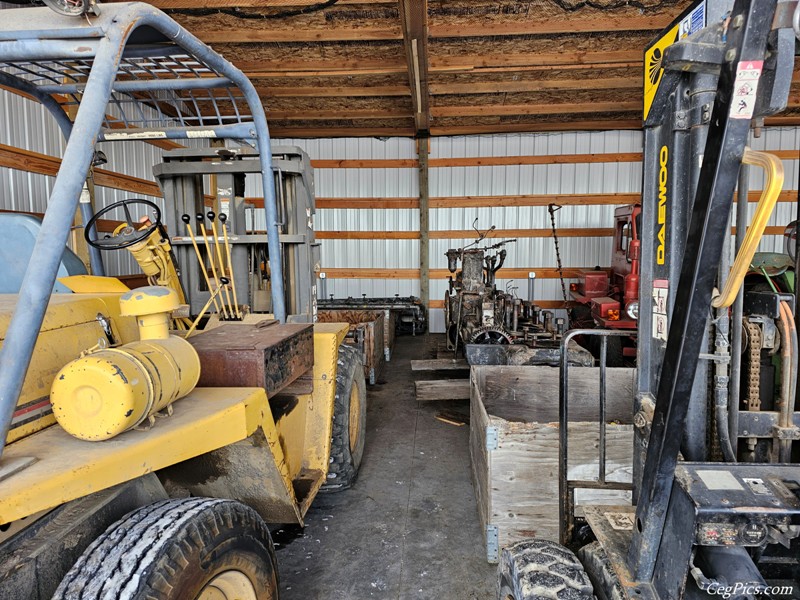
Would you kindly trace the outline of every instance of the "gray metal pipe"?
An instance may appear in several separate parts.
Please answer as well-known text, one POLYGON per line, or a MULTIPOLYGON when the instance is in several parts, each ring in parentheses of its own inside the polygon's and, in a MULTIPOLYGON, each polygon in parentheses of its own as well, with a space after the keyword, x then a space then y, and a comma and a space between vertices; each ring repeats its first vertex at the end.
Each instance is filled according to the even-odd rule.
MULTIPOLYGON (((731 325, 731 354, 730 387, 728 410, 729 436, 735 451, 738 446, 738 433, 741 381, 741 372, 743 341, 743 307, 744 291, 741 287, 732 308, 731 325)), ((740 169, 738 184, 736 214, 736 232, 734 246, 737 255, 744 240, 748 218, 748 206, 750 166, 743 163, 740 169)))
POLYGON ((41 326, 70 230, 82 188, 87 176, 94 152, 94 139, 103 122, 107 100, 117 68, 117 50, 122 40, 118 31, 109 31, 108 36, 100 42, 97 58, 87 85, 82 106, 77 115, 61 162, 70 167, 59 171, 18 297, 16 309, 6 332, 4 345, 0 351, 0 438, 4 446, 33 351, 41 326))
MULTIPOLYGON (((714 414, 718 440, 725 462, 736 462, 736 453, 733 447, 728 423, 729 419, 728 410, 730 377, 728 371, 728 364, 730 356, 730 320, 727 308, 717 308, 715 317, 714 355, 717 359, 714 366, 714 414)), ((723 290, 729 276, 731 243, 730 228, 730 216, 727 234, 724 238, 722 257, 719 267, 718 280, 718 288, 723 290)))

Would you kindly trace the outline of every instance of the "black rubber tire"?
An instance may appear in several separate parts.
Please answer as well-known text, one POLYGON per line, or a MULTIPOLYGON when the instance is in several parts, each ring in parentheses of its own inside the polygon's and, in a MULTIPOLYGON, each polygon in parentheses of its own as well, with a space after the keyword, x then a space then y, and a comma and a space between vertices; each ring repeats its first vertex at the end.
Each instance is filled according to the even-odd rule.
POLYGON ((598 600, 626 600, 625 592, 620 584, 613 567, 604 549, 599 542, 592 542, 578 550, 577 555, 594 587, 598 600))
POLYGON ((210 580, 223 572, 238 571, 247 576, 259 599, 276 599, 278 595, 278 571, 269 529, 259 515, 249 507, 233 500, 204 498, 186 498, 158 502, 135 510, 112 525, 90 545, 64 578, 53 596, 53 600, 185 600, 195 599, 210 580))
POLYGON ((578 558, 567 548, 549 540, 527 540, 503 549, 498 570, 498 600, 593 600, 594 596, 591 582, 578 558))
POLYGON ((366 431, 367 393, 363 366, 358 349, 342 344, 339 349, 336 379, 336 385, 330 457, 326 481, 321 488, 321 492, 337 492, 351 487, 355 481, 360 467, 364 452, 366 431), (357 416, 358 430, 355 442, 351 443, 350 435, 351 409, 351 393, 357 393, 360 399, 357 404, 359 412, 357 416))

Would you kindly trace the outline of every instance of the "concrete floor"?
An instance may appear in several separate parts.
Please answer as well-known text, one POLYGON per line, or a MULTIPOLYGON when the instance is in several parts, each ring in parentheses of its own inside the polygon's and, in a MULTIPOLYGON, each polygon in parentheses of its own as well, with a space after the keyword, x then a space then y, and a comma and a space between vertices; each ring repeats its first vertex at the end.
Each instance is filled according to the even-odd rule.
POLYGON ((294 536, 287 530, 277 532, 276 538, 282 600, 338 600, 387 599, 487 600, 495 597, 496 568, 485 561, 485 552, 471 479, 468 443, 469 426, 452 426, 434 418, 442 409, 469 414, 468 401, 416 403, 413 379, 439 379, 448 375, 411 372, 410 359, 433 358, 429 350, 436 345, 434 336, 398 337, 393 356, 377 386, 368 387, 367 444, 359 476, 353 487, 337 494, 319 495, 306 517, 306 527, 294 536))

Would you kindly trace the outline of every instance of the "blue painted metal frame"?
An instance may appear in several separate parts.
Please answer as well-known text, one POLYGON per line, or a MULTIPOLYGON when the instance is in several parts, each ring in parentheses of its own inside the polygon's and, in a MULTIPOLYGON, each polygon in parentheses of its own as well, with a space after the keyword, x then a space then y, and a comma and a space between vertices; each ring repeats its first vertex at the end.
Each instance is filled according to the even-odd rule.
MULTIPOLYGON (((263 107, 255 88, 245 75, 162 12, 144 3, 103 4, 101 15, 91 23, 59 16, 46 8, 17 9, 8 11, 0 37, 0 63, 42 60, 92 59, 91 71, 82 89, 82 99, 73 124, 67 129, 62 106, 22 78, 7 74, 2 76, 2 83, 34 96, 54 115, 68 140, 61 164, 69 167, 59 170, 34 250, 0 354, 0 438, 4 445, 47 306, 84 182, 90 167, 96 141, 103 139, 136 139, 137 130, 129 130, 129 137, 104 135, 102 129, 125 48, 131 37, 141 28, 151 39, 154 32, 173 43, 224 78, 244 96, 253 122, 183 129, 183 137, 188 138, 190 130, 205 130, 207 137, 250 138, 257 140, 260 152, 268 237, 269 260, 272 274, 272 299, 276 318, 285 322, 286 310, 284 284, 268 126, 263 107)), ((159 86, 143 79, 140 89, 132 82, 125 84, 131 92, 159 86)), ((163 137, 180 138, 180 128, 165 127, 163 137)), ((164 47, 153 45, 152 56, 164 55, 164 47)), ((206 87, 193 77, 186 80, 189 86, 206 87)), ((219 87, 219 78, 208 78, 207 87, 219 87)))

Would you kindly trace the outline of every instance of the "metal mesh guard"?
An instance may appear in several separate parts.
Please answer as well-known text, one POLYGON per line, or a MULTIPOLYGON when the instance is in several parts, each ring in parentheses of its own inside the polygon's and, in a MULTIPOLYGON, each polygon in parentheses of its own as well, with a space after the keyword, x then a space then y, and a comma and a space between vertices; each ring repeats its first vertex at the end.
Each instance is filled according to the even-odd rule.
MULTIPOLYGON (((252 122, 249 108, 241 91, 230 80, 196 58, 173 46, 174 53, 155 48, 152 54, 134 49, 121 60, 106 113, 103 129, 145 129, 169 127, 207 127, 252 122)), ((0 70, 36 86, 40 91, 52 94, 64 108, 80 104, 81 92, 93 66, 93 59, 0 62, 0 70)))

